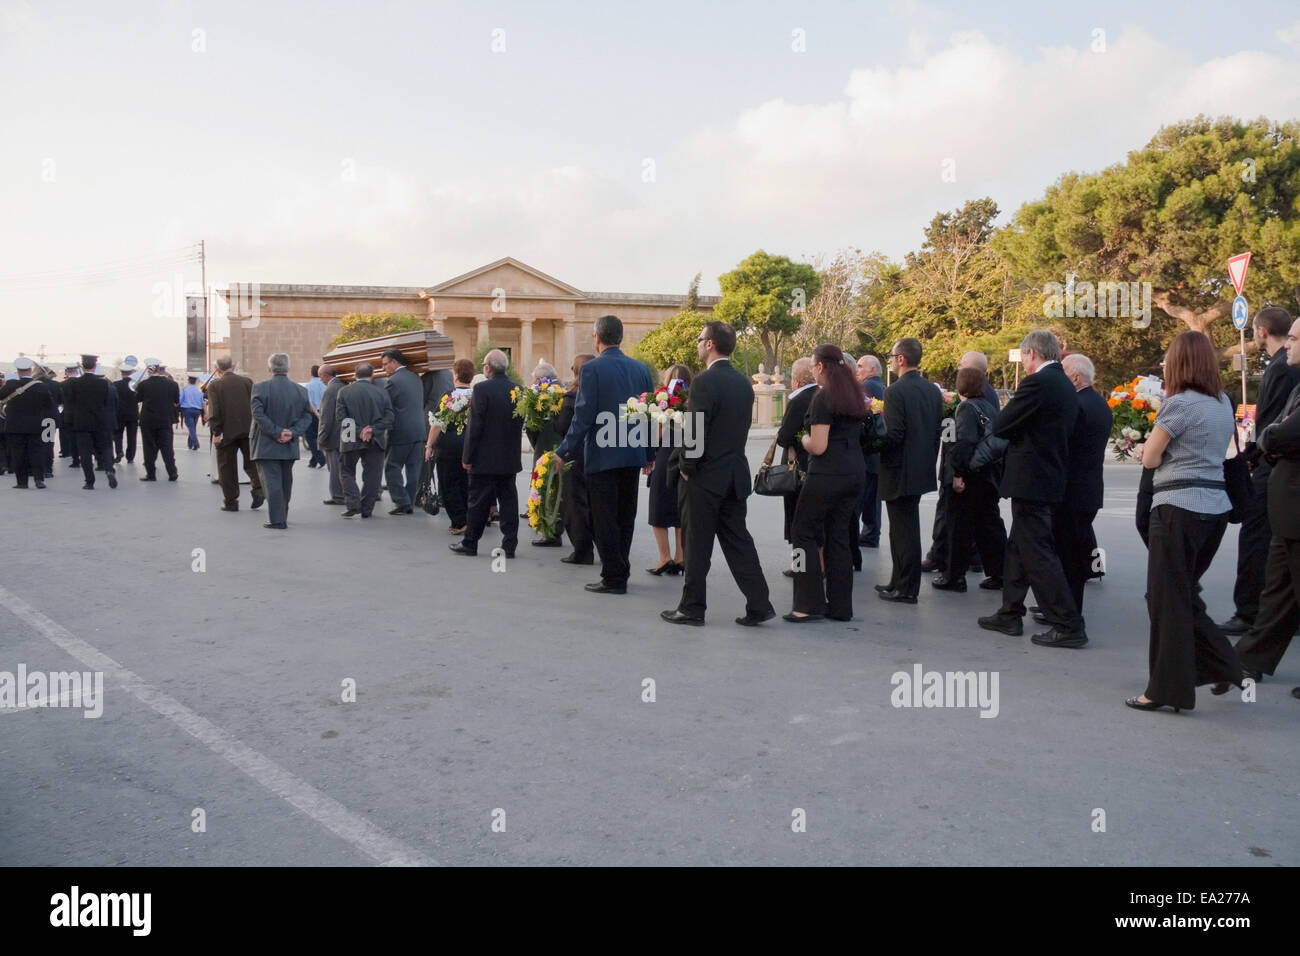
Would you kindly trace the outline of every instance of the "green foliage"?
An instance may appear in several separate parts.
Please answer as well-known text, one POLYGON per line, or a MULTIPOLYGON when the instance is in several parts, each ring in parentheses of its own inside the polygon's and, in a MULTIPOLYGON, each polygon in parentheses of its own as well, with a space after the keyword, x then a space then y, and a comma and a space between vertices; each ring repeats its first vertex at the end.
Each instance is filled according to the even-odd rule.
MULTIPOLYGON (((487 353, 497 347, 490 339, 486 339, 475 348, 473 355, 473 360, 476 371, 481 373, 487 353)), ((506 375, 514 384, 519 385, 523 383, 521 374, 512 361, 507 368, 506 375)))
POLYGON ((340 318, 341 333, 330 342, 331 349, 343 344, 381 336, 417 330, 424 328, 423 323, 414 315, 387 312, 378 314, 358 313, 349 313, 340 318))
POLYGON ((714 318, 732 324, 738 332, 755 330, 764 349, 765 363, 769 369, 779 364, 784 344, 799 327, 808 302, 812 301, 821 289, 821 278, 811 264, 792 262, 788 257, 770 255, 760 249, 746 259, 734 270, 719 277, 723 297, 714 310, 714 318))
POLYGON ((697 272, 690 283, 682 311, 689 312, 698 312, 699 286, 702 274, 697 272))
POLYGON ((685 310, 674 315, 641 338, 633 353, 633 357, 639 359, 653 370, 663 370, 674 364, 684 364, 694 372, 699 369, 697 341, 705 323, 711 320, 708 315, 694 311, 685 310))

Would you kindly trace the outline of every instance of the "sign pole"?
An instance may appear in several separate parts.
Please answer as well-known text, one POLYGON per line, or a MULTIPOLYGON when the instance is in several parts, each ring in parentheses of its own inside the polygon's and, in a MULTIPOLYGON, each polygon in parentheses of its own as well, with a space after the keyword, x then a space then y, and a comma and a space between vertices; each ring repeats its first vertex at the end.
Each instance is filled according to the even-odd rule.
MULTIPOLYGON (((1242 424, 1245 429, 1248 413, 1248 384, 1246 360, 1246 348, 1245 329, 1249 321, 1249 310, 1247 302, 1242 292, 1246 275, 1252 254, 1248 252, 1230 258, 1227 262, 1229 277, 1238 296, 1233 301, 1231 313, 1234 324, 1240 333, 1240 353, 1242 396, 1242 424)), ((1253 432, 1254 422, 1252 417, 1250 421, 1250 429, 1247 433, 1249 437, 1253 432)))

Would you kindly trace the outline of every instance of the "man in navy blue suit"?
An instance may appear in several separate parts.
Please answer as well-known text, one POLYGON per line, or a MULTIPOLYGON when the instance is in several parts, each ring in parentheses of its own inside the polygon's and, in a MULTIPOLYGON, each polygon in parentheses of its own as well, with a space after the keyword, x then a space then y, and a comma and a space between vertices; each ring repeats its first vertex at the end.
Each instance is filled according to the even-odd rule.
POLYGON ((572 423, 555 454, 563 461, 571 460, 581 446, 584 453, 584 469, 592 511, 592 535, 602 563, 600 581, 585 585, 589 592, 624 594, 630 572, 629 554, 635 526, 638 494, 638 473, 651 471, 656 450, 648 441, 635 446, 625 440, 639 431, 619 428, 620 407, 630 398, 652 390, 653 380, 647 367, 622 353, 623 325, 617 317, 608 314, 597 319, 593 333, 597 357, 584 364, 572 423))

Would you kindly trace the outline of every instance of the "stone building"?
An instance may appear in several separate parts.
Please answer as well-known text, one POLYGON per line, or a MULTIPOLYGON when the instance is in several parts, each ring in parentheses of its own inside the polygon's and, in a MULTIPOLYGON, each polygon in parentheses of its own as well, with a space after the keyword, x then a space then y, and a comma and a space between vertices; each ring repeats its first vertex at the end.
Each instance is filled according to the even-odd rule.
MULTIPOLYGON (((230 325, 229 350, 237 365, 257 378, 263 375, 268 354, 279 351, 290 354, 292 378, 303 379, 310 365, 318 362, 340 330, 339 320, 344 314, 393 312, 418 315, 428 326, 453 338, 457 357, 471 357, 478 344, 486 338, 509 354, 512 365, 527 373, 542 358, 552 363, 564 378, 575 354, 594 351, 592 335, 595 319, 609 313, 620 317, 625 327, 624 348, 630 348, 644 335, 684 307, 683 295, 584 292, 509 256, 432 286, 418 287, 234 284, 217 292, 229 305, 230 325)), ((709 314, 719 298, 701 295, 698 310, 709 314)))

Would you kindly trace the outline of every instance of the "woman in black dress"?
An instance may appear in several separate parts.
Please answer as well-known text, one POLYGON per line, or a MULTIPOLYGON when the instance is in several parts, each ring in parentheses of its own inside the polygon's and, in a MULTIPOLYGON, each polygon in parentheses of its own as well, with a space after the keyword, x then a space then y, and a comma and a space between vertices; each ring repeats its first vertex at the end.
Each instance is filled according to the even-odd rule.
MULTIPOLYGON (((563 531, 569 538, 574 550, 561 561, 568 564, 590 565, 594 564, 594 546, 591 530, 592 524, 590 503, 584 469, 584 449, 581 443, 576 448, 571 466, 562 472, 560 511, 563 531)), ((557 434, 562 437, 567 433, 574 416, 582 366, 596 356, 589 353, 582 353, 575 356, 571 369, 572 377, 554 423, 557 434)))
POLYGON ((792 531, 794 583, 793 610, 783 618, 797 624, 825 619, 848 620, 852 617, 853 565, 850 542, 851 524, 856 521, 855 509, 865 487, 865 463, 861 448, 861 431, 868 412, 863 393, 837 346, 823 343, 813 353, 814 372, 819 389, 812 400, 808 415, 809 433, 801 441, 809 456, 808 472, 796 506, 792 531))
MULTIPOLYGON (((656 453, 654 467, 647 481, 649 492, 649 518, 659 551, 659 561, 655 568, 647 569, 648 573, 658 576, 666 573, 675 575, 683 572, 682 555, 682 536, 679 517, 676 490, 667 488, 668 461, 673 448, 671 438, 667 431, 674 426, 666 426, 656 453), (675 529, 675 552, 670 553, 669 528, 675 529)), ((688 389, 692 378, 689 370, 685 365, 675 364, 665 371, 663 385, 668 386, 677 379, 688 389)))
POLYGON ((969 568, 972 540, 977 547, 985 574, 994 579, 1002 579, 1006 536, 999 509, 999 494, 994 465, 971 469, 972 457, 981 439, 989 433, 997 412, 985 398, 986 374, 978 368, 963 368, 958 370, 956 386, 960 401, 954 415, 954 439, 944 459, 942 482, 951 488, 946 561, 942 577, 933 579, 931 583, 937 589, 963 592, 967 590, 966 573, 969 568))

